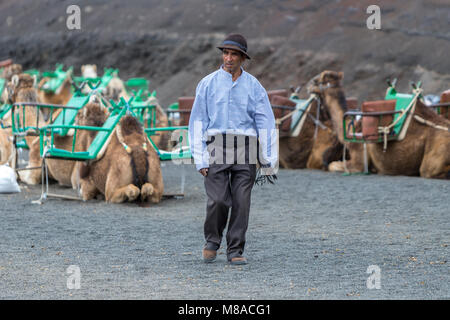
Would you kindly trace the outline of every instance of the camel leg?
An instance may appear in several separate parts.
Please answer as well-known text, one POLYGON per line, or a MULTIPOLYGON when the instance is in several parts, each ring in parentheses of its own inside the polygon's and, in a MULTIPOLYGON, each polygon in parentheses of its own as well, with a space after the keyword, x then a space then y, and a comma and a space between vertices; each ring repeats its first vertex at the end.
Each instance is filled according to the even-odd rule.
POLYGON ((287 161, 283 160, 285 159, 281 157, 279 157, 280 168, 281 167, 285 169, 290 169, 289 165, 288 165, 287 161))
POLYGON ((344 162, 342 161, 332 161, 328 166, 328 171, 333 172, 343 172, 345 171, 344 162))
MULTIPOLYGON (((40 151, 39 138, 35 138, 29 146, 30 150, 29 155, 29 162, 27 168, 38 167, 40 168, 42 164, 42 160, 40 156, 40 151)), ((19 171, 19 176, 22 181, 28 184, 33 185, 39 184, 41 181, 41 171, 37 168, 35 169, 19 171)))
POLYGON ((93 199, 99 192, 99 191, 93 183, 86 179, 81 179, 80 184, 80 191, 83 201, 87 201, 93 199))
POLYGON ((141 199, 144 201, 148 201, 152 203, 159 203, 161 200, 164 191, 164 187, 162 175, 160 167, 160 162, 156 155, 157 154, 151 154, 148 158, 149 167, 147 175, 147 180, 148 182, 143 185, 141 189, 141 199))
POLYGON ((448 179, 450 171, 450 157, 447 156, 448 159, 444 158, 449 154, 446 148, 445 144, 441 144, 440 146, 426 153, 423 159, 422 163, 420 167, 420 176, 426 178, 431 178, 448 179))
POLYGON ((121 203, 127 201, 133 201, 137 199, 140 193, 140 189, 131 183, 127 185, 122 187, 117 187, 124 182, 119 179, 124 177, 118 177, 117 170, 111 170, 108 175, 106 181, 105 194, 105 198, 107 202, 116 203, 121 203))
POLYGON ((313 150, 308 159, 306 166, 307 169, 322 169, 321 152, 322 151, 317 150, 313 150))
POLYGON ((152 196, 154 192, 154 188, 152 184, 148 183, 145 183, 142 187, 140 192, 140 196, 142 201, 146 201, 148 198, 151 202, 152 200, 152 196))
POLYGON ((6 133, 3 129, 0 129, 0 164, 6 164, 11 157, 12 151, 12 145, 7 134, 6 133))
POLYGON ((133 201, 137 199, 140 193, 140 189, 135 186, 136 185, 130 184, 126 186, 118 189, 106 191, 106 200, 107 202, 116 203, 121 203, 127 201, 133 201))

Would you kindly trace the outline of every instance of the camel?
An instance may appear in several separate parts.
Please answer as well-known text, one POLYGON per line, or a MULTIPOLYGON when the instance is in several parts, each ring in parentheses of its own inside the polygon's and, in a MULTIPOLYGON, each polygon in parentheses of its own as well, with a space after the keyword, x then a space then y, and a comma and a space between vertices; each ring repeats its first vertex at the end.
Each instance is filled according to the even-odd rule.
POLYGON ((12 148, 11 135, 5 130, 1 128, 0 129, 0 165, 3 165, 9 163, 11 166, 12 154, 12 148))
MULTIPOLYGON (((143 201, 154 203, 160 202, 164 189, 159 157, 151 146, 141 124, 138 119, 130 115, 126 115, 120 121, 111 137, 110 141, 101 159, 87 164, 80 164, 81 195, 84 201, 92 199, 99 193, 104 194, 106 202, 119 203, 127 201, 133 201, 139 198, 143 201)), ((93 137, 89 135, 85 135, 81 138, 80 142, 87 145, 92 141, 93 137)))
MULTIPOLYGON (((317 100, 313 100, 311 107, 305 116, 306 118, 299 134, 296 136, 290 136, 290 123, 282 123, 285 121, 290 122, 287 118, 280 124, 279 153, 279 160, 281 167, 285 168, 300 169, 302 168, 327 170, 329 163, 336 160, 340 159, 342 154, 342 144, 337 140, 336 133, 333 131, 330 118, 323 108, 319 108, 319 119, 320 123, 316 124, 315 121, 318 107, 317 100)), ((273 96, 269 91, 269 96, 274 109, 274 114, 278 117, 279 113, 275 106, 280 105, 294 106, 295 104, 285 97, 273 96)))
POLYGON ((94 64, 90 64, 86 65, 82 65, 81 67, 82 77, 85 78, 97 78, 97 66, 94 64))
MULTIPOLYGON (((8 91, 10 91, 9 98, 12 103, 27 102, 36 103, 40 102, 38 96, 37 90, 34 88, 35 78, 27 74, 22 73, 22 74, 13 76, 8 86, 8 91)), ((20 125, 25 125, 25 127, 35 127, 36 123, 40 127, 46 125, 42 112, 37 108, 32 107, 18 106, 16 109, 16 114, 20 115, 20 125), (21 118, 24 113, 25 115, 25 119, 21 118)), ((38 133, 36 132, 29 132, 25 137, 26 142, 30 150, 29 155, 29 162, 27 168, 40 167, 42 162, 40 155, 40 147, 38 133)), ((29 184, 38 184, 41 180, 41 172, 38 170, 33 169, 33 170, 20 171, 19 175, 22 181, 29 184)))
MULTIPOLYGON (((413 116, 410 121, 406 136, 401 140, 389 142, 386 151, 381 143, 367 143, 367 154, 369 163, 377 173, 385 175, 397 175, 420 176, 426 178, 449 178, 450 164, 450 134, 448 130, 450 122, 426 107, 420 97, 416 103, 413 116)), ((341 85, 343 72, 324 71, 312 79, 308 86, 308 92, 319 94, 330 114, 334 128, 341 143, 347 145, 349 151, 350 159, 345 165, 349 172, 363 172, 364 160, 363 143, 349 143, 344 141, 343 120, 344 114, 347 110, 345 95, 341 85)), ((329 171, 342 171, 344 166, 342 162, 332 162, 329 167, 329 171)))
POLYGON ((124 82, 117 76, 114 76, 103 90, 103 94, 104 96, 108 101, 112 99, 113 101, 118 102, 122 96, 127 102, 130 98, 128 93, 126 90, 124 82))

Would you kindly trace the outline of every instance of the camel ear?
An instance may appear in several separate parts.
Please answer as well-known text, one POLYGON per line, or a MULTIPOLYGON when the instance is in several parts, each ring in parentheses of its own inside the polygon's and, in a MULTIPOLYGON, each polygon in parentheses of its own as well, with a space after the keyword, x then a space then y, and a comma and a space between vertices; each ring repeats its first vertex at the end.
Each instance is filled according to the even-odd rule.
POLYGON ((19 83, 19 76, 17 75, 13 75, 11 79, 11 81, 14 87, 17 87, 19 83))
POLYGON ((344 73, 342 72, 338 72, 338 79, 341 80, 343 79, 344 75, 344 73))
POLYGON ((85 65, 82 65, 81 67, 81 71, 83 74, 85 67, 85 65))
POLYGON ((93 69, 94 69, 96 73, 97 71, 97 66, 95 65, 93 65, 93 69))

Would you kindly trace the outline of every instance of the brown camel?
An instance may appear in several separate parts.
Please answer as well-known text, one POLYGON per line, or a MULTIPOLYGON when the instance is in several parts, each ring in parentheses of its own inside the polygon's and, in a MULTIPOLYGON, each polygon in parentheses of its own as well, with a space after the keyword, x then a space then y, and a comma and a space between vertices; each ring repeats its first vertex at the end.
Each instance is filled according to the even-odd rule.
MULTIPOLYGON (((153 203, 157 203, 161 200, 164 188, 159 158, 155 151, 152 147, 143 129, 142 125, 137 118, 127 115, 122 118, 117 126, 112 136, 104 154, 100 160, 81 166, 80 172, 81 184, 81 194, 84 201, 89 200, 95 197, 99 193, 104 193, 106 202, 118 203, 128 201, 135 201, 139 196, 141 201, 147 201, 153 203)), ((86 135, 84 139, 90 139, 86 135)), ((82 140, 83 143, 87 142, 82 140)))
MULTIPOLYGON (((403 140, 390 141, 385 152, 382 143, 367 143, 367 149, 368 161, 379 174, 392 175, 404 175, 415 176, 419 175, 426 178, 448 178, 450 169, 450 134, 448 130, 450 122, 429 109, 419 98, 416 103, 413 116, 403 140), (423 119, 427 122, 423 124, 419 119, 423 119)), ((340 142, 348 146, 350 160, 345 163, 349 172, 362 172, 364 161, 363 143, 346 143, 343 138, 343 116, 347 110, 344 92, 341 85, 343 73, 331 71, 324 71, 313 79, 308 86, 308 91, 320 95, 331 116, 332 122, 340 142)), ((329 168, 334 170, 343 168, 342 164, 331 163, 329 168)))
MULTIPOLYGON (((14 75, 8 86, 8 90, 10 91, 9 98, 12 103, 27 102, 38 103, 39 101, 36 89, 34 88, 35 78, 27 74, 14 75)), ((36 127, 36 123, 40 127, 46 125, 42 112, 34 107, 27 107, 23 105, 15 108, 15 113, 21 117, 20 121, 20 126, 25 125, 25 127, 36 127), (23 120, 22 114, 26 114, 23 120)), ((29 162, 27 168, 36 167, 40 167, 41 165, 40 149, 38 133, 34 130, 30 129, 25 139, 30 150, 29 155, 29 162)), ((41 180, 41 171, 36 169, 19 172, 20 179, 26 183, 31 184, 38 184, 41 180)))
POLYGON ((130 99, 129 95, 125 87, 124 83, 118 76, 114 76, 109 82, 107 86, 103 89, 103 94, 106 100, 108 101, 112 99, 113 101, 118 102, 122 96, 127 102, 130 99))

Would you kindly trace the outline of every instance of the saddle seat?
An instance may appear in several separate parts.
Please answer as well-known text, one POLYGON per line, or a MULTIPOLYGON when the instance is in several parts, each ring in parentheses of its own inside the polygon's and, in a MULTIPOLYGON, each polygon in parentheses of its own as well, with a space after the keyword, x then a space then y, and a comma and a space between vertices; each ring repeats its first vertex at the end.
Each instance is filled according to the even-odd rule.
MULTIPOLYGON (((447 90, 441 93, 440 99, 440 103, 449 103, 450 101, 450 89, 447 90)), ((450 107, 448 106, 443 106, 445 107, 440 107, 439 114, 443 115, 445 117, 450 120, 450 107)))
POLYGON ((375 101, 367 101, 362 104, 361 111, 364 113, 374 113, 374 115, 363 115, 361 120, 361 124, 362 130, 354 132, 347 127, 347 137, 351 139, 353 138, 371 141, 378 141, 380 136, 378 131, 378 127, 382 127, 387 126, 392 123, 393 119, 393 114, 378 114, 378 113, 395 111, 396 100, 379 100, 375 101))

